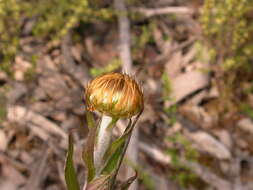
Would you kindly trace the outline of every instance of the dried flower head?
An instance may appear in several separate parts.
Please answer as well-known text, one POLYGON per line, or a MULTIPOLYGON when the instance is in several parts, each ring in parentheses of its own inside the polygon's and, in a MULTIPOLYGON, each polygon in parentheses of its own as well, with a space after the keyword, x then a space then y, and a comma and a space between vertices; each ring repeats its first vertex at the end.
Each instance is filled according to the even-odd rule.
POLYGON ((121 117, 128 118, 133 116, 140 112, 143 108, 144 104, 143 99, 143 94, 139 86, 133 78, 126 74, 116 73, 110 73, 98 77, 91 81, 88 85, 86 91, 86 96, 87 106, 88 110, 92 111, 96 110, 106 115, 113 117, 121 117))

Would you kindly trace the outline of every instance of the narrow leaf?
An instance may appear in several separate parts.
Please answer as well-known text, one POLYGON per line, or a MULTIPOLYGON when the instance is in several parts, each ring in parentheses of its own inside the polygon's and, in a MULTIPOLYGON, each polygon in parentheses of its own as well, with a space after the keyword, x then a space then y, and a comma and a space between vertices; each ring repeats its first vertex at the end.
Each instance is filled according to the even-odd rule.
POLYGON ((122 152, 123 152, 124 144, 123 144, 111 155, 102 171, 102 173, 110 173, 114 171, 114 169, 115 171, 118 164, 119 159, 120 160, 122 152))
POLYGON ((89 183, 94 177, 95 175, 94 156, 93 154, 94 152, 94 147, 96 136, 96 127, 94 127, 90 129, 86 144, 84 148, 83 155, 83 159, 87 168, 88 172, 88 176, 87 179, 89 183))
POLYGON ((124 134, 113 142, 111 144, 107 150, 105 154, 103 159, 106 160, 122 145, 125 141, 129 134, 130 133, 126 133, 124 134))
POLYGON ((127 128, 126 128, 124 133, 128 133, 129 130, 129 134, 127 138, 122 146, 121 151, 122 151, 120 156, 119 157, 119 161, 117 162, 117 166, 115 167, 116 169, 110 182, 111 182, 110 185, 110 190, 113 190, 114 184, 115 183, 118 172, 123 160, 125 154, 129 143, 131 138, 131 134, 133 130, 136 123, 143 111, 143 109, 135 118, 134 122, 132 124, 132 120, 130 118, 127 128))
POLYGON ((106 163, 102 171, 102 173, 110 173, 115 169, 116 169, 117 164, 120 157, 123 152, 124 145, 127 138, 130 134, 131 130, 131 119, 123 135, 113 142, 107 150, 104 156, 104 160, 106 160, 106 163))
POLYGON ((67 157, 65 167, 65 179, 68 190, 80 190, 79 184, 78 182, 76 173, 73 162, 73 152, 74 150, 73 139, 72 135, 69 135, 69 141, 67 157))

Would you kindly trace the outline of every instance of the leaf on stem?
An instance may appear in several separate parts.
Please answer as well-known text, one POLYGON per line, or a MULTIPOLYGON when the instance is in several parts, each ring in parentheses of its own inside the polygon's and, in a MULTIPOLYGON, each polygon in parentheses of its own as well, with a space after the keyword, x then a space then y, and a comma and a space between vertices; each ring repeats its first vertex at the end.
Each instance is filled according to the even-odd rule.
POLYGON ((94 152, 94 146, 96 138, 96 131, 97 127, 92 127, 94 128, 90 128, 90 130, 85 147, 84 148, 83 155, 83 159, 87 168, 88 172, 88 176, 87 179, 89 183, 94 177, 95 175, 94 156, 93 154, 94 152))
POLYGON ((124 149, 124 145, 126 140, 129 136, 132 130, 131 129, 131 119, 123 135, 119 138, 113 142, 111 144, 107 150, 105 154, 103 159, 106 160, 106 163, 102 171, 102 173, 110 173, 114 170, 116 169, 117 164, 120 159, 121 155, 122 154, 124 149))
POLYGON ((68 190, 80 190, 79 184, 78 182, 76 173, 73 162, 73 152, 74 150, 73 139, 72 135, 69 135, 69 141, 67 157, 65 167, 65 179, 68 190))

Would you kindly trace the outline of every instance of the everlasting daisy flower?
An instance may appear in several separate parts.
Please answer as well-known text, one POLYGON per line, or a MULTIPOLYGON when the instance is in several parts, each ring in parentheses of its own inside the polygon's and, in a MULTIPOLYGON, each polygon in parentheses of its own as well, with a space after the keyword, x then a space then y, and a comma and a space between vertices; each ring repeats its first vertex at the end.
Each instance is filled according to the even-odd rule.
POLYGON ((89 83, 87 87, 86 94, 87 106, 88 110, 92 111, 96 110, 107 116, 119 118, 129 118, 139 113, 143 108, 143 94, 139 86, 133 78, 126 74, 116 73, 110 73, 98 77, 93 80, 89 83))
POLYGON ((143 98, 143 94, 139 86, 133 78, 126 74, 116 73, 108 73, 110 74, 105 74, 96 78, 89 83, 86 89, 86 97, 87 109, 90 111, 97 111, 101 113, 102 117, 99 125, 97 129, 96 141, 94 149, 94 163, 96 170, 96 175, 99 175, 104 164, 103 157, 106 151, 110 144, 112 135, 112 131, 113 127, 116 123, 119 118, 130 118, 140 113, 143 109, 144 105, 143 98))

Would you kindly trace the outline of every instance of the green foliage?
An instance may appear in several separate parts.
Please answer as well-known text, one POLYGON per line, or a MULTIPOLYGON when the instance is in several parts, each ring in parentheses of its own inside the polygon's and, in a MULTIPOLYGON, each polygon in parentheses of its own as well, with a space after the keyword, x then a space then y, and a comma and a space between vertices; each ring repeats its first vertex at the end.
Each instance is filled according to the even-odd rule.
POLYGON ((42 36, 50 34, 54 34, 58 37, 61 37, 67 33, 69 29, 70 29, 77 25, 80 21, 87 22, 92 22, 103 19, 104 20, 110 19, 113 15, 113 12, 111 10, 102 8, 100 9, 93 9, 89 6, 89 2, 86 0, 65 0, 67 1, 48 0, 44 1, 40 0, 37 4, 36 8, 33 13, 33 15, 39 15, 38 20, 33 30, 34 34, 38 35, 42 35, 42 36), (51 8, 54 7, 54 9, 51 8))
POLYGON ((106 161, 105 165, 102 171, 102 174, 106 173, 104 174, 112 173, 118 170, 122 161, 124 155, 128 144, 129 143, 129 139, 130 137, 134 126, 131 120, 130 120, 127 127, 126 128, 123 135, 117 139, 113 142, 111 144, 108 148, 104 156, 104 160, 106 161))
POLYGON ((169 107, 164 107, 163 109, 165 113, 169 116, 169 120, 167 121, 166 121, 169 125, 173 125, 177 120, 176 116, 177 110, 177 104, 175 104, 169 107))
POLYGON ((66 183, 68 190, 80 190, 79 184, 77 178, 76 172, 74 167, 73 158, 74 145, 73 144, 73 138, 70 134, 69 138, 69 142, 68 151, 66 162, 65 169, 65 177, 66 183))
POLYGON ((31 56, 31 66, 24 74, 25 80, 28 81, 33 81, 35 79, 36 75, 36 69, 35 71, 36 67, 37 57, 38 56, 35 55, 31 56))
POLYGON ((140 166, 135 166, 134 168, 137 170, 138 174, 138 179, 141 180, 141 181, 145 187, 145 189, 150 190, 154 190, 156 189, 154 179, 153 181, 152 176, 150 176, 148 172, 140 166))
POLYGON ((253 110, 252 106, 251 106, 248 104, 244 103, 240 105, 240 109, 241 111, 242 112, 252 119, 253 119, 253 110))
POLYGON ((4 121, 6 117, 7 113, 6 106, 6 98, 3 93, 0 93, 0 123, 4 121))
MULTIPOLYGON (((128 146, 131 134, 134 127, 138 118, 134 120, 134 122, 130 119, 128 124, 124 132, 120 137, 115 140, 107 147, 106 146, 106 151, 103 155, 103 160, 102 167, 98 166, 98 169, 94 162, 94 154, 95 148, 97 141, 97 136, 99 128, 96 126, 94 126, 94 120, 92 114, 88 112, 87 118, 89 126, 89 132, 85 147, 84 148, 83 157, 87 170, 87 180, 88 184, 87 185, 86 190, 105 189, 115 190, 115 183, 116 177, 125 154, 127 146, 128 146)), ((135 175, 119 185, 121 186, 118 189, 126 190, 135 179, 136 179, 137 175, 135 175)), ((110 128, 114 126, 118 120, 118 118, 113 118, 112 122, 106 128, 110 128)))
POLYGON ((182 186, 186 187, 193 183, 197 180, 197 176, 188 169, 184 164, 180 162, 180 152, 183 152, 182 155, 186 160, 191 161, 196 161, 198 158, 198 152, 194 149, 192 147, 190 142, 186 139, 179 133, 178 133, 167 139, 173 144, 173 148, 169 149, 166 151, 168 155, 172 158, 172 167, 174 168, 174 172, 175 172, 171 177, 172 179, 176 181, 182 186), (174 148, 174 147, 176 147, 178 148, 174 148))
POLYGON ((156 189, 155 184, 152 178, 147 172, 143 171, 139 173, 139 178, 142 182, 146 188, 148 190, 154 190, 156 189))
MULTIPOLYGON (((164 72, 161 79, 162 81, 162 96, 164 101, 173 101, 173 98, 171 96, 172 89, 171 82, 167 73, 165 72, 164 72)), ((174 124, 176 121, 176 119, 177 105, 175 104, 169 107, 165 107, 163 108, 164 112, 168 115, 170 119, 166 122, 170 125, 174 124)))
POLYGON ((27 8, 28 8, 28 4, 23 1, 20 2, 16 0, 2 0, 0 4, 0 55, 0 59, 2 58, 0 66, 0 70, 4 71, 6 74, 10 75, 12 74, 10 62, 13 60, 14 56, 17 52, 19 43, 21 27, 22 25, 22 19, 20 19, 23 13, 26 12, 27 8))
POLYGON ((135 29, 140 31, 139 32, 137 35, 133 35, 133 39, 134 43, 133 47, 135 48, 134 51, 140 51, 140 49, 143 49, 147 44, 151 44, 154 43, 153 32, 156 26, 157 25, 153 22, 150 22, 149 24, 136 27, 135 29))
POLYGON ((241 68, 249 69, 249 65, 252 59, 253 51, 253 18, 250 14, 253 10, 253 5, 252 0, 226 0, 222 1, 218 0, 206 0, 203 9, 201 19, 202 26, 204 35, 206 36, 213 53, 223 60, 222 66, 225 71, 234 70, 241 68))
POLYGON ((112 61, 108 63, 105 67, 101 68, 91 68, 90 70, 90 74, 94 77, 107 73, 112 72, 118 69, 119 69, 122 64, 120 59, 118 58, 114 58, 116 59, 110 60, 112 61))
MULTIPOLYGON (((21 35, 21 30, 23 25, 27 20, 31 19, 35 19, 34 25, 32 29, 32 34, 37 37, 47 37, 47 39, 58 39, 65 35, 71 28, 77 27, 80 22, 81 21, 85 23, 93 23, 99 20, 107 20, 112 18, 114 14, 113 11, 108 8, 93 9, 89 5, 88 0, 66 0, 62 1, 52 0, 32 0, 28 1, 22 0, 2 0, 0 4, 0 58, 2 58, 0 66, 0 69, 4 71, 8 74, 11 74, 11 63, 19 48, 19 42, 21 35)), ((31 77, 31 73, 29 70, 28 77, 31 77)))
MULTIPOLYGON (((84 148, 83 155, 82 157, 87 169, 87 179, 88 183, 92 181, 94 179, 95 175, 94 157, 94 148, 96 137, 96 131, 97 127, 89 126, 89 131, 90 129, 88 136, 86 144, 84 148)), ((87 116, 91 118, 88 119, 91 120, 92 115, 87 116)), ((91 122, 88 124, 92 124, 91 122)))
POLYGON ((216 57, 216 53, 215 49, 211 48, 207 48, 201 41, 196 41, 194 44, 194 48, 196 49, 196 53, 195 58, 199 61, 201 61, 203 63, 208 63, 216 57))
POLYGON ((244 86, 244 90, 243 88, 244 91, 242 92, 246 95, 252 94, 253 92, 253 82, 249 83, 247 85, 247 82, 244 86))
POLYGON ((171 82, 169 78, 169 74, 168 76, 167 72, 163 72, 161 80, 162 80, 162 96, 164 101, 167 100, 172 100, 171 95, 172 89, 171 82))
MULTIPOLYGON (((12 76, 12 68, 10 62, 2 61, 4 62, 0 63, 0 70, 4 72, 9 76, 12 76)), ((7 58, 4 60, 11 58, 12 58, 12 56, 6 55, 8 57, 4 57, 7 58)), ((0 53, 1 55, 1 51, 0 53)))
POLYGON ((91 112, 90 111, 86 111, 86 118, 89 130, 92 130, 90 129, 95 128, 95 122, 91 112))
POLYGON ((141 34, 138 40, 138 43, 140 47, 144 47, 147 43, 153 43, 154 41, 152 33, 155 27, 155 24, 154 23, 150 23, 150 24, 146 26, 142 26, 141 29, 141 34))
POLYGON ((117 165, 118 161, 120 158, 120 154, 122 153, 125 141, 126 141, 126 139, 129 135, 129 133, 126 133, 112 143, 106 152, 104 156, 104 160, 108 160, 102 172, 106 173, 110 173, 114 171, 117 165))
POLYGON ((135 163, 131 162, 131 160, 126 159, 127 166, 128 164, 129 166, 129 167, 133 168, 138 174, 138 180, 142 181, 141 182, 145 187, 145 189, 150 190, 155 190, 156 188, 155 183, 152 177, 140 164, 136 165, 135 163))
POLYGON ((213 62, 212 68, 215 73, 216 81, 215 81, 220 94, 219 100, 220 102, 219 107, 221 118, 224 113, 237 111, 240 110, 240 104, 247 104, 247 94, 245 94, 243 87, 245 83, 253 80, 253 70, 252 66, 253 50, 253 16, 252 18, 253 5, 252 0, 226 0, 222 1, 218 0, 205 0, 200 20, 202 25, 204 40, 208 45, 210 58, 210 62, 213 62))

